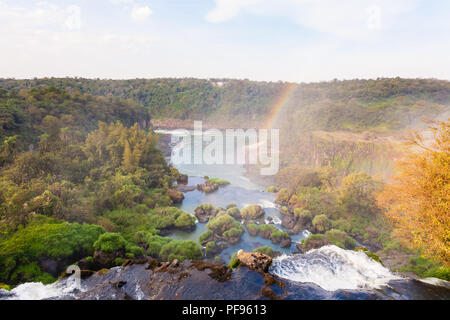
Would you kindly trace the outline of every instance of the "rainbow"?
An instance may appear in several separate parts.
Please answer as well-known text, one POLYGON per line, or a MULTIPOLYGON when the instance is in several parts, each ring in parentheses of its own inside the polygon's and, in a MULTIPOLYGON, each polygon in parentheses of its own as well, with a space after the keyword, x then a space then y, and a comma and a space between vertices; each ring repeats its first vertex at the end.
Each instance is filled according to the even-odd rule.
POLYGON ((263 127, 265 129, 271 129, 281 111, 283 107, 289 99, 292 93, 298 85, 294 83, 288 83, 282 91, 280 95, 275 101, 271 108, 270 109, 269 113, 266 118, 263 127))

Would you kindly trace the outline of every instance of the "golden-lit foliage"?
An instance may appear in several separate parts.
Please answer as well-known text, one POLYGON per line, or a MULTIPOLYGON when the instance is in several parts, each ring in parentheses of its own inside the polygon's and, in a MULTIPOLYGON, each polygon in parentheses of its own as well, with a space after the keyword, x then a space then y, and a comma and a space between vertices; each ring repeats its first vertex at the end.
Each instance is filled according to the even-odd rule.
POLYGON ((387 209, 387 214, 392 220, 396 228, 397 234, 408 244, 420 248, 425 256, 437 259, 449 265, 450 261, 450 164, 450 121, 445 122, 435 122, 431 128, 434 138, 432 142, 427 142, 425 138, 416 132, 411 135, 410 143, 415 145, 416 149, 403 160, 398 163, 398 173, 378 198, 380 204, 387 209), (418 153, 417 146, 420 150, 418 153))

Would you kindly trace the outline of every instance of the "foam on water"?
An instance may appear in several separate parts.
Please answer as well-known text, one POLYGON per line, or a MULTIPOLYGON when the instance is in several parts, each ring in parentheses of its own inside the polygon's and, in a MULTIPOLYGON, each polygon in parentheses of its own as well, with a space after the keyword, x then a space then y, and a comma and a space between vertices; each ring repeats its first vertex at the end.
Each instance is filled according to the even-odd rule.
POLYGON ((258 204, 263 208, 276 208, 276 204, 271 201, 264 199, 260 199, 258 204))
POLYGON ((6 299, 11 300, 39 300, 71 295, 78 291, 82 291, 82 288, 78 284, 74 277, 74 275, 51 284, 45 285, 40 282, 31 282, 22 284, 11 290, 6 298, 6 299))
POLYGON ((431 277, 428 278, 420 279, 419 280, 419 281, 430 284, 435 286, 439 286, 444 287, 450 289, 450 282, 445 280, 431 277))
POLYGON ((332 245, 311 250, 304 254, 288 255, 282 255, 274 260, 269 272, 282 278, 298 282, 307 282, 314 283, 326 290, 333 291, 340 289, 368 289, 377 288, 387 284, 390 280, 399 279, 399 277, 393 274, 379 263, 371 259, 363 252, 342 249, 336 246, 332 245))
POLYGON ((302 235, 305 239, 308 238, 312 233, 308 230, 306 229, 302 231, 302 235))
MULTIPOLYGON (((280 225, 282 223, 281 219, 277 218, 279 217, 273 216, 272 217, 272 223, 276 225, 280 225)), ((269 224, 270 222, 267 218, 264 220, 266 224, 269 224)))

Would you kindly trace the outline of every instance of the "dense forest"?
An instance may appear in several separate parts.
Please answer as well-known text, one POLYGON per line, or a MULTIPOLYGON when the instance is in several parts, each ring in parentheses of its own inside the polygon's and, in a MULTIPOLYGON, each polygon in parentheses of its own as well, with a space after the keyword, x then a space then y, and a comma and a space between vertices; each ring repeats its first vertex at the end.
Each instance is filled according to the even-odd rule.
POLYGON ((392 173, 393 167, 392 159, 398 157, 398 131, 408 127, 426 126, 420 120, 426 118, 437 118, 446 119, 450 114, 450 82, 444 80, 391 78, 372 80, 354 80, 296 84, 281 82, 258 82, 246 80, 214 79, 167 79, 97 80, 77 78, 46 78, 29 80, 0 79, 0 88, 16 92, 38 87, 54 87, 63 89, 76 95, 88 94, 106 99, 120 98, 141 107, 146 108, 153 119, 163 119, 174 118, 186 120, 204 120, 211 126, 249 128, 262 127, 270 115, 271 110, 288 89, 293 88, 282 102, 282 108, 272 124, 274 128, 280 128, 281 166, 298 165, 315 166, 330 165, 347 173, 363 170, 372 174, 378 173, 387 176, 392 173), (389 139, 392 134, 396 139, 389 139))
MULTIPOLYGON (((97 80, 77 78, 46 78, 29 80, 0 79, 0 88, 18 90, 52 86, 74 92, 105 97, 115 97, 132 100, 138 105, 145 106, 153 117, 188 119, 200 119, 238 124, 244 123, 258 127, 273 105, 286 87, 293 84, 282 82, 260 82, 245 80, 215 79, 204 80, 200 79, 146 79, 124 80, 97 80)), ((415 123, 420 116, 433 116, 444 111, 450 102, 450 83, 444 80, 388 78, 387 79, 335 81, 315 83, 303 83, 296 85, 286 104, 286 113, 297 128, 319 130, 366 130, 370 128, 381 128, 394 129, 415 123)))
POLYGON ((71 94, 61 89, 49 87, 15 91, 2 91, 0 109, 2 113, 0 185, 0 282, 14 284, 29 281, 51 282, 70 264, 84 258, 91 263, 106 266, 120 265, 124 259, 142 256, 149 245, 141 245, 150 242, 153 255, 158 257, 199 258, 201 253, 199 245, 192 241, 182 242, 159 236, 160 231, 169 228, 193 229, 195 220, 190 214, 171 206, 174 201, 179 201, 181 192, 170 188, 179 175, 175 168, 169 167, 157 146, 158 137, 145 129, 149 119, 146 109, 116 98, 102 98, 76 93, 71 94), (155 244, 160 249, 155 252, 155 244))

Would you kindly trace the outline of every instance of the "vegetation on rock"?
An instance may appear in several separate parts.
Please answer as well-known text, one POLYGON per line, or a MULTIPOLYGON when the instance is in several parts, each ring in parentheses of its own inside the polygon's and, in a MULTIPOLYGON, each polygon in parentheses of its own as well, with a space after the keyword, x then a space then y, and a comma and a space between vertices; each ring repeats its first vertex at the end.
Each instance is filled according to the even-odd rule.
POLYGON ((265 213, 263 209, 260 205, 249 205, 241 210, 240 214, 243 220, 257 220, 264 216, 264 212, 265 213))

